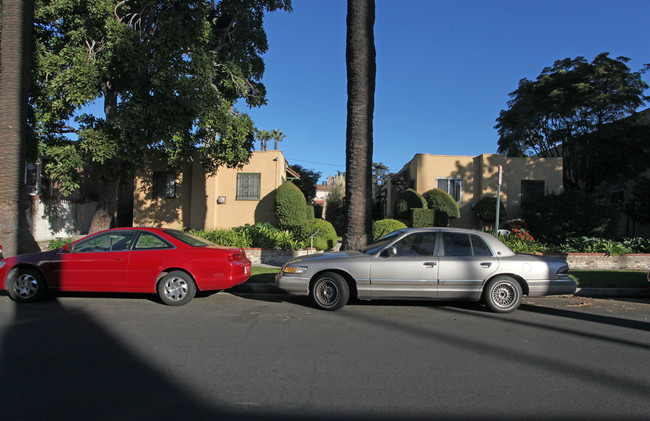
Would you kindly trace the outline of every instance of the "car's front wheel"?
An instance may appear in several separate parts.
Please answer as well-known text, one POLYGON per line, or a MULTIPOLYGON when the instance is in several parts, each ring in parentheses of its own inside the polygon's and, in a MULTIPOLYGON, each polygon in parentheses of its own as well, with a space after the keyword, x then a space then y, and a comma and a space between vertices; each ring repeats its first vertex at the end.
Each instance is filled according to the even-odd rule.
POLYGON ((172 306, 181 306, 186 304, 192 300, 196 293, 196 287, 192 278, 186 273, 182 271, 172 271, 163 276, 158 283, 157 290, 159 296, 163 303, 172 306))
POLYGON ((499 276, 489 281, 484 293, 485 302, 489 309, 498 313, 507 313, 516 310, 520 305, 522 297, 522 289, 519 283, 514 279, 508 276, 499 276))
POLYGON ((347 304, 349 297, 349 288, 347 283, 341 275, 332 272, 320 274, 313 284, 311 290, 311 294, 316 306, 322 309, 331 311, 340 309, 347 304))
POLYGON ((21 302, 32 302, 38 300, 46 294, 47 288, 42 275, 38 270, 31 268, 16 268, 8 278, 6 287, 9 295, 14 301, 21 302))

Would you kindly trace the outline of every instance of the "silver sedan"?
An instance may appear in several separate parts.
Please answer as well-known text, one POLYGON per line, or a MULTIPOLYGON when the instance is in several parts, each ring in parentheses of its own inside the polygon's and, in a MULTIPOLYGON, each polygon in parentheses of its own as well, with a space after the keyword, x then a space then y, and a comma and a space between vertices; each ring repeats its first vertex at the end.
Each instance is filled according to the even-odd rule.
POLYGON ((288 261, 276 278, 276 286, 292 295, 310 295, 317 307, 327 310, 341 309, 352 296, 362 300, 385 299, 410 299, 483 301, 493 311, 503 313, 511 312, 519 307, 523 295, 533 296, 573 294, 577 286, 569 276, 569 268, 563 260, 531 255, 516 254, 494 236, 478 231, 448 228, 414 228, 395 231, 360 251, 336 252, 297 257, 288 261))

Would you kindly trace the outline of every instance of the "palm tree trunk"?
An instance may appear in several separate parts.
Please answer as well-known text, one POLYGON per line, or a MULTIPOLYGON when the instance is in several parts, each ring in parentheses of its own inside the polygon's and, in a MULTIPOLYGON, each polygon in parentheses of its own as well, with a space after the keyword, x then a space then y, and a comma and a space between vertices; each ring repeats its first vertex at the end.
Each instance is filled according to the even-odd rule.
POLYGON ((346 229, 343 236, 342 249, 347 250, 359 249, 369 243, 371 229, 373 126, 374 98, 376 68, 373 26, 375 18, 375 0, 348 0, 346 55, 348 86, 348 109, 346 140, 346 194, 345 198, 346 220, 346 229))
POLYGON ((30 232, 26 217, 27 201, 24 182, 27 126, 28 96, 31 78, 32 50, 31 37, 34 8, 34 0, 2 0, 1 64, 2 70, 0 77, 0 153, 0 168, 2 172, 2 181, 0 185, 0 242, 6 257, 33 251, 38 248, 30 232))

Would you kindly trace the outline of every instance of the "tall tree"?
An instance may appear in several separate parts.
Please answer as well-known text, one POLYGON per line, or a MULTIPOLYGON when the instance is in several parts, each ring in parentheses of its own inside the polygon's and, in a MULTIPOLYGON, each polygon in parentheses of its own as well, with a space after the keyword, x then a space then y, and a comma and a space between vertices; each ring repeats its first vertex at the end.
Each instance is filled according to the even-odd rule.
MULTIPOLYGON (((589 193, 594 184, 583 177, 594 165, 601 158, 592 159, 602 148, 594 147, 606 138, 620 149, 635 150, 622 144, 627 140, 635 138, 634 133, 625 134, 625 130, 637 131, 631 118, 628 125, 617 124, 614 131, 612 124, 634 114, 635 110, 649 99, 643 94, 649 85, 640 78, 648 67, 639 72, 632 72, 626 64, 630 60, 624 57, 613 59, 606 53, 601 53, 590 63, 581 57, 556 61, 552 67, 545 68, 535 81, 523 79, 519 82, 518 89, 508 95, 512 98, 508 103, 508 109, 501 111, 495 127, 499 132, 498 151, 513 156, 523 156, 538 155, 542 157, 565 157, 565 186, 578 187, 589 193), (587 140, 592 140, 592 147, 584 148, 587 140)), ((634 157, 633 151, 629 156, 634 157)))
POLYGON ((256 130, 255 134, 257 138, 260 142, 260 150, 262 151, 266 151, 267 149, 267 144, 270 139, 271 141, 271 132, 270 132, 266 130, 256 130))
POLYGON ((376 68, 376 55, 374 42, 375 0, 348 0, 347 18, 346 56, 348 87, 346 146, 346 184, 345 207, 346 221, 342 244, 342 250, 352 250, 361 248, 368 244, 372 238, 371 234, 372 202, 372 168, 374 99, 376 68))
POLYGON ((320 177, 321 177, 321 172, 316 171, 307 169, 297 164, 290 167, 300 175, 300 179, 292 181, 302 192, 308 204, 313 199, 316 195, 316 186, 320 177))
POLYGON ((261 80, 265 67, 261 56, 268 48, 263 22, 264 13, 280 9, 291 10, 290 0, 237 0, 207 1, 185 0, 135 0, 131 1, 97 0, 41 0, 37 9, 36 26, 38 37, 38 71, 33 96, 39 134, 49 161, 46 171, 61 184, 63 193, 69 193, 80 185, 80 168, 91 168, 93 177, 101 187, 91 231, 107 228, 115 217, 118 193, 122 178, 162 156, 172 168, 177 168, 196 151, 205 171, 213 174, 220 166, 237 167, 248 161, 254 142, 254 128, 250 117, 234 109, 235 101, 244 98, 249 106, 260 106, 266 103, 266 90, 261 80), (78 108, 102 98, 105 117, 81 116, 77 119, 76 140, 69 140, 66 136, 71 129, 66 123, 78 108))
POLYGON ((2 0, 2 23, 0 67, 0 151, 0 166, 3 176, 0 186, 0 243, 3 247, 5 257, 37 250, 37 247, 30 233, 25 213, 26 205, 24 178, 27 141, 27 126, 28 96, 32 63, 31 37, 34 8, 34 0, 2 0))

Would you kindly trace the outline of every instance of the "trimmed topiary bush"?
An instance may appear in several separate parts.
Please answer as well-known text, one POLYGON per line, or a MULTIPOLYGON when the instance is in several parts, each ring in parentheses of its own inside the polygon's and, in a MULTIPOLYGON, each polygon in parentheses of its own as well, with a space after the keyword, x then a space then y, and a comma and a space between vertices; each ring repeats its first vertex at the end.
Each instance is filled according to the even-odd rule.
POLYGON ((307 207, 304 195, 301 190, 290 181, 286 181, 276 190, 276 207, 275 214, 277 226, 282 229, 292 230, 297 229, 306 221, 307 207))
POLYGON ((423 196, 427 203, 427 208, 435 210, 435 226, 448 226, 448 219, 456 219, 460 218, 460 211, 458 205, 452 196, 442 189, 435 188, 424 193, 423 196))
POLYGON ((312 219, 304 222, 300 229, 300 237, 307 248, 310 246, 310 236, 319 229, 320 231, 314 236, 313 243, 314 247, 319 250, 328 250, 334 248, 338 241, 337 234, 332 224, 325 220, 321 219, 312 219))
POLYGON ((375 241, 388 234, 392 232, 400 229, 407 228, 406 224, 400 221, 393 219, 383 219, 374 222, 372 227, 373 241, 375 241))
POLYGON ((435 214, 436 212, 432 209, 421 209, 415 208, 410 210, 410 227, 431 227, 435 226, 435 214))
POLYGON ((396 219, 403 220, 408 220, 410 216, 409 210, 415 208, 427 208, 427 202, 421 194, 411 188, 400 193, 398 196, 394 206, 394 214, 396 219))
MULTIPOLYGON (((490 224, 494 224, 496 217, 496 204, 497 200, 496 197, 488 196, 484 196, 477 202, 473 209, 474 217, 479 220, 485 223, 490 224)), ((507 219, 506 212, 503 199, 500 203, 499 220, 501 221, 507 219)))

